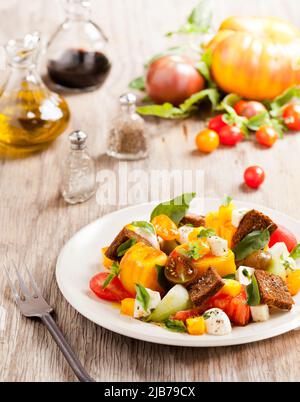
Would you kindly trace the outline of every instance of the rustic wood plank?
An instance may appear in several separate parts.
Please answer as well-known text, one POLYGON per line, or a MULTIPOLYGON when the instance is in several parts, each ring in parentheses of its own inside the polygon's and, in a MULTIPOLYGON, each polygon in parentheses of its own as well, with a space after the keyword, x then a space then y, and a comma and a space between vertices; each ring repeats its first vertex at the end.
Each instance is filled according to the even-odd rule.
MULTIPOLYGON (((25 260, 34 272, 48 300, 56 307, 58 323, 91 374, 99 380, 147 381, 250 381, 292 381, 300 379, 300 339, 296 332, 272 340, 240 347, 198 350, 159 346, 136 341, 111 333, 89 322, 74 311, 59 293, 54 277, 55 261, 62 246, 78 229, 113 209, 99 206, 94 199, 81 206, 69 207, 59 198, 59 187, 61 176, 61 163, 66 156, 67 140, 65 134, 45 153, 20 161, 1 161, 0 180, 2 201, 0 207, 0 247, 2 260, 8 263, 13 259, 21 263, 25 260)), ((183 135, 183 123, 164 122, 151 119, 148 125, 153 141, 153 151, 149 160, 131 165, 131 169, 204 169, 206 176, 205 196, 219 197, 226 193, 243 200, 248 200, 281 210, 299 219, 299 165, 300 137, 291 135, 270 152, 261 150, 247 143, 242 144, 238 150, 222 150, 206 158, 194 152, 194 135, 205 124, 199 118, 185 122, 188 136, 183 135), (243 168, 253 163, 263 165, 268 173, 268 180, 260 192, 245 191, 241 185, 243 168)), ((117 98, 126 88, 128 81, 140 73, 144 61, 154 53, 168 45, 162 34, 177 27, 196 1, 183 0, 95 0, 94 18, 103 28, 110 38, 111 53, 114 63, 112 74, 103 88, 95 93, 67 97, 73 113, 69 129, 81 128, 89 133, 92 152, 100 168, 118 169, 118 164, 104 157, 105 136, 117 106, 117 98)), ((74 377, 50 337, 39 323, 27 323, 12 304, 8 287, 2 275, 0 283, 0 304, 8 310, 6 342, 0 345, 0 381, 73 381, 74 377)), ((22 33, 39 28, 47 39, 63 16, 58 4, 44 0, 25 0, 11 1, 0 0, 0 44, 9 38, 22 33)), ((215 26, 226 16, 237 14, 270 14, 288 18, 299 26, 298 4, 296 0, 270 0, 242 3, 232 0, 216 0, 215 26)))

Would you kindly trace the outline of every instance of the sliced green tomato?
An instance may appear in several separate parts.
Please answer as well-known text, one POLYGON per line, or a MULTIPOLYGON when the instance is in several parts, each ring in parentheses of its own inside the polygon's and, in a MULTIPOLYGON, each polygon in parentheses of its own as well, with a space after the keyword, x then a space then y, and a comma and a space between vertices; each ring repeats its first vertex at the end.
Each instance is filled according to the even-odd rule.
POLYGON ((157 307, 149 317, 146 321, 163 322, 173 315, 180 311, 190 309, 191 305, 190 299, 188 291, 184 287, 180 285, 176 285, 170 290, 157 307))

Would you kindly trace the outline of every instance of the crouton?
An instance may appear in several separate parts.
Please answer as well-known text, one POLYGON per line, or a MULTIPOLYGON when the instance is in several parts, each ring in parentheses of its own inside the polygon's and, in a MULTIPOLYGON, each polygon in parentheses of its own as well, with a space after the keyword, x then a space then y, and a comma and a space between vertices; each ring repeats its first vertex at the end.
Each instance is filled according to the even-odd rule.
POLYGON ((205 217, 198 215, 192 214, 188 214, 182 219, 180 223, 183 225, 191 225, 196 228, 201 227, 205 227, 205 217))
POLYGON ((277 229, 277 225, 267 216, 256 210, 252 210, 245 215, 240 224, 233 238, 232 243, 232 249, 242 240, 249 234, 254 231, 263 230, 269 228, 270 234, 273 234, 276 229, 277 229))
POLYGON ((214 296, 224 287, 224 283, 221 277, 214 268, 209 268, 206 273, 199 278, 192 284, 190 285, 188 289, 192 303, 197 307, 202 307, 210 298, 214 296))
POLYGON ((293 299, 288 289, 286 284, 281 277, 277 276, 265 271, 259 270, 255 270, 255 277, 257 281, 261 298, 261 304, 265 304, 271 307, 276 307, 282 310, 291 310, 294 303, 293 299))
POLYGON ((118 256, 118 250, 120 246, 130 239, 135 239, 137 243, 138 242, 141 242, 147 245, 152 247, 153 245, 146 239, 140 235, 131 230, 126 227, 125 226, 119 234, 118 234, 105 253, 105 256, 111 260, 116 261, 121 260, 118 256))

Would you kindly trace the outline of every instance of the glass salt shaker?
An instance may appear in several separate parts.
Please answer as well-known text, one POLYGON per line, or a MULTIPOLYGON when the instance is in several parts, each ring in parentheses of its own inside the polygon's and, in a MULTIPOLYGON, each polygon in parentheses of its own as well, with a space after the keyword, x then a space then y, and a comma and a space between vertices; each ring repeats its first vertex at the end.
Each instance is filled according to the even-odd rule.
POLYGON ((149 154, 149 140, 145 128, 145 121, 136 111, 136 103, 137 99, 135 95, 131 93, 127 93, 120 97, 120 103, 121 109, 119 114, 114 121, 113 126, 110 131, 108 139, 107 150, 107 154, 112 157, 122 160, 138 160, 147 158, 149 154))
POLYGON ((93 160, 89 155, 86 149, 87 147, 86 142, 88 135, 82 131, 75 131, 68 136, 71 144, 71 149, 65 169, 62 186, 62 194, 66 202, 72 204, 83 203, 92 197, 95 192, 96 186, 96 178, 95 165, 93 160))

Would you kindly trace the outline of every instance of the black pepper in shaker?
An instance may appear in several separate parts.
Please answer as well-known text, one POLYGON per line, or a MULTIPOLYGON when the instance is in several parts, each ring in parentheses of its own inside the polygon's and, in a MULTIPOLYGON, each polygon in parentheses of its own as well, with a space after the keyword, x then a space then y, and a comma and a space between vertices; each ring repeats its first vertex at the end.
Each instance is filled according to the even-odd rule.
POLYGON ((120 97, 120 112, 114 121, 108 137, 107 154, 112 157, 122 160, 138 160, 147 158, 149 154, 149 140, 145 128, 145 122, 141 116, 136 113, 136 103, 137 99, 135 95, 131 93, 126 93, 120 97))

